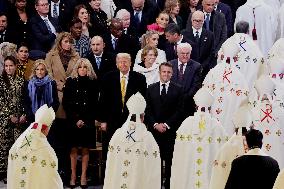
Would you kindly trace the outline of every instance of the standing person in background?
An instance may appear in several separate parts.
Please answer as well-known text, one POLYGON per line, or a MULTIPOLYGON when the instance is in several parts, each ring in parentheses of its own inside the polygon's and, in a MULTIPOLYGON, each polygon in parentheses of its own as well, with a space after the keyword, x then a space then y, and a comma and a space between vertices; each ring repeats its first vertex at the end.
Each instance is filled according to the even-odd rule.
POLYGON ((221 0, 215 0, 215 5, 214 10, 216 11, 224 14, 226 19, 227 31, 227 36, 229 37, 233 35, 234 34, 234 30, 233 27, 234 21, 232 17, 232 12, 231 7, 226 4, 219 1, 221 0))
POLYGON ((56 82, 52 79, 51 74, 47 69, 47 67, 43 59, 39 59, 34 62, 33 68, 32 66, 30 77, 30 80, 25 83, 25 88, 24 86, 25 92, 24 96, 25 98, 25 103, 24 105, 26 110, 27 116, 27 120, 31 123, 34 119, 35 112, 36 112, 38 108, 42 106, 43 104, 47 104, 48 107, 52 107, 54 111, 57 111, 59 104, 58 96, 57 91, 57 87, 56 82))
POLYGON ((4 69, 0 78, 0 108, 1 106, 0 115, 0 150, 0 179, 6 182, 6 178, 8 159, 8 154, 9 150, 15 141, 25 129, 26 117, 23 105, 23 93, 24 79, 19 77, 16 73, 17 63, 17 59, 12 56, 7 56, 4 60, 4 69))
POLYGON ((74 42, 73 44, 76 51, 77 52, 78 52, 80 57, 84 58, 86 57, 88 52, 90 49, 90 38, 82 33, 82 21, 78 18, 76 18, 72 20, 70 24, 70 32, 73 38, 74 42))
POLYGON ((48 0, 35 0, 35 7, 37 12, 30 20, 30 26, 31 32, 30 39, 29 39, 31 43, 31 50, 39 50, 46 53, 51 49, 53 45, 57 35, 61 30, 57 20, 53 18, 48 16, 49 12, 49 5, 48 0))
POLYGON ((174 23, 178 25, 181 30, 183 29, 183 21, 181 17, 179 16, 180 8, 180 4, 179 0, 167 0, 165 4, 165 10, 169 15, 169 23, 174 23))
POLYGON ((96 81, 97 78, 95 73, 89 60, 84 58, 80 58, 77 62, 70 76, 67 80, 64 89, 63 102, 63 106, 66 112, 68 123, 68 130, 70 130, 70 139, 69 143, 71 148, 70 156, 71 162, 71 172, 70 187, 74 188, 76 184, 76 172, 78 153, 80 147, 81 147, 82 161, 82 165, 81 180, 80 182, 81 188, 87 188, 87 170, 89 158, 89 149, 96 147, 96 142, 95 135, 96 137, 95 123, 95 119, 97 115, 98 107, 98 93, 99 95, 98 85, 96 81))
POLYGON ((183 25, 182 29, 184 29, 186 26, 189 15, 197 10, 197 7, 199 3, 199 0, 181 0, 180 2, 181 6, 180 9, 179 14, 182 19, 183 23, 183 25))
POLYGON ((51 144, 54 148, 59 158, 59 170, 62 177, 67 168, 68 156, 67 157, 68 152, 66 150, 66 141, 62 137, 62 133, 66 132, 65 128, 67 125, 65 112, 62 105, 63 87, 65 83, 67 78, 71 73, 77 60, 79 59, 79 55, 74 49, 72 45, 73 39, 70 33, 64 32, 57 36, 56 42, 54 46, 51 51, 47 55, 45 61, 47 67, 50 71, 56 82, 57 86, 58 95, 59 101, 59 107, 56 113, 55 126, 51 128, 49 136, 49 140, 51 144))
POLYGON ((29 58, 28 48, 26 44, 19 44, 21 45, 17 46, 17 57, 18 61, 17 68, 17 75, 25 79, 25 80, 29 80, 29 78, 32 72, 32 68, 34 63, 35 62, 30 59, 29 58))

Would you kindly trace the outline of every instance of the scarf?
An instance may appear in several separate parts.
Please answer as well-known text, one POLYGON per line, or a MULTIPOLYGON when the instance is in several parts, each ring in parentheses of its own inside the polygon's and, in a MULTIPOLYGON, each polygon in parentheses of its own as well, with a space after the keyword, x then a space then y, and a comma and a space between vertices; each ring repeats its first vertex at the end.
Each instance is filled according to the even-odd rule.
POLYGON ((31 100, 32 104, 32 113, 33 111, 34 115, 38 108, 45 104, 47 104, 49 108, 53 102, 52 87, 52 81, 51 79, 48 75, 41 79, 40 79, 34 76, 29 82, 28 84, 29 96, 31 100), (43 91, 41 96, 41 100, 38 105, 38 96, 37 92, 38 87, 43 87, 43 91))
POLYGON ((68 67, 69 62, 71 58, 71 52, 63 50, 60 52, 59 51, 59 56, 65 70, 66 71, 68 67))

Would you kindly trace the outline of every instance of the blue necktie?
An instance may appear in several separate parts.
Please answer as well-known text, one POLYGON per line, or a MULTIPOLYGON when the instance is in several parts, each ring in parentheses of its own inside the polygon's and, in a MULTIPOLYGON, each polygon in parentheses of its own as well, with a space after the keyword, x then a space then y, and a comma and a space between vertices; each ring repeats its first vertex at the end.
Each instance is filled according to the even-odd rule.
POLYGON ((136 26, 138 27, 140 24, 139 13, 141 12, 136 11, 134 17, 136 26))
POLYGON ((52 33, 51 27, 50 26, 48 22, 48 19, 44 19, 44 21, 46 25, 49 32, 52 33))
POLYGON ((57 4, 54 4, 53 7, 53 17, 56 18, 58 17, 57 6, 57 4))
POLYGON ((99 70, 101 62, 101 57, 96 57, 96 63, 99 70))
POLYGON ((205 20, 206 27, 206 30, 210 30, 210 26, 209 28, 210 24, 210 16, 207 12, 205 20))

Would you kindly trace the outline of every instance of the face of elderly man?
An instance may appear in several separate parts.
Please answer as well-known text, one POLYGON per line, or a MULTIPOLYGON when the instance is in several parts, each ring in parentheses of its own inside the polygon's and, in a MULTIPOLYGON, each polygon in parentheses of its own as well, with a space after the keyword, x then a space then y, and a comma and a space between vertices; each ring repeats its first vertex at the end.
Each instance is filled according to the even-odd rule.
POLYGON ((138 11, 142 11, 144 6, 145 0, 131 0, 133 10, 138 11))
POLYGON ((123 14, 121 18, 123 26, 123 28, 128 28, 130 25, 130 13, 127 12, 123 13, 123 14))
POLYGON ((95 54, 97 56, 101 55, 105 46, 105 45, 102 38, 100 36, 96 36, 92 38, 91 43, 91 49, 94 55, 95 54))
POLYGON ((203 8, 204 12, 209 13, 211 13, 214 9, 215 4, 215 0, 203 0, 202 3, 203 8))
POLYGON ((117 67, 122 74, 125 75, 129 72, 131 64, 131 60, 130 56, 119 56, 119 54, 116 58, 116 63, 117 67))
POLYGON ((200 11, 197 11, 193 13, 192 16, 192 20, 191 18, 192 24, 192 26, 197 30, 198 30, 203 26, 204 20, 204 13, 200 11))
POLYGON ((191 52, 191 48, 186 46, 182 46, 184 47, 179 47, 177 48, 177 52, 178 58, 181 63, 187 63, 190 59, 191 52))

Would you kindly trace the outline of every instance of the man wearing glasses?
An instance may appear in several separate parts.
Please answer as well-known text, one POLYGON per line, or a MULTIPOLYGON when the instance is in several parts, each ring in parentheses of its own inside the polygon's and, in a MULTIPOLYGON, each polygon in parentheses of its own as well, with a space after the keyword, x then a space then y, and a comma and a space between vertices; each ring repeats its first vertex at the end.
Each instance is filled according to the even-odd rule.
POLYGON ((49 10, 49 5, 48 0, 35 0, 35 7, 37 14, 33 17, 32 17, 30 21, 31 25, 30 24, 31 30, 31 50, 36 50, 41 51, 47 53, 51 48, 56 38, 57 33, 61 32, 61 29, 59 25, 57 20, 53 18, 48 16, 49 10))
POLYGON ((182 32, 185 37, 189 40, 193 42, 192 47, 191 59, 192 59, 198 62, 202 65, 203 70, 202 73, 203 77, 202 81, 204 79, 206 75, 212 67, 213 68, 216 64, 216 60, 214 57, 214 36, 212 32, 203 28, 204 20, 204 13, 200 11, 195 11, 192 15, 191 19, 192 27, 187 29, 182 32))

